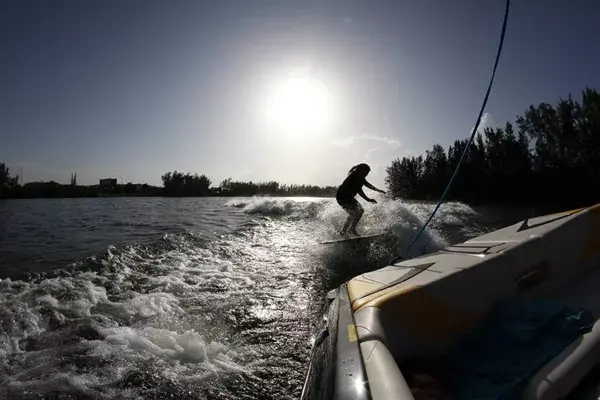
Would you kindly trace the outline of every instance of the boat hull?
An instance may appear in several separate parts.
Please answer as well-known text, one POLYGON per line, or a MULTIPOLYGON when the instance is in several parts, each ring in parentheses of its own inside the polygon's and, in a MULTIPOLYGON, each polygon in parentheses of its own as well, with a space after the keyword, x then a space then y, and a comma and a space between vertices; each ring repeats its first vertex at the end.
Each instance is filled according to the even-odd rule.
MULTIPOLYGON (((600 297, 593 295, 600 282, 600 205, 530 219, 427 255, 408 260, 374 271, 359 275, 329 294, 325 339, 313 346, 311 365, 303 392, 302 399, 414 399, 402 367, 407 360, 442 356, 451 350, 460 337, 472 331, 489 313, 499 300, 524 299, 558 301, 593 314, 594 322, 600 321, 600 297)), ((581 336, 524 382, 523 397, 534 399, 557 399, 570 393, 593 368, 600 363, 600 323, 595 323, 591 331, 581 336)))

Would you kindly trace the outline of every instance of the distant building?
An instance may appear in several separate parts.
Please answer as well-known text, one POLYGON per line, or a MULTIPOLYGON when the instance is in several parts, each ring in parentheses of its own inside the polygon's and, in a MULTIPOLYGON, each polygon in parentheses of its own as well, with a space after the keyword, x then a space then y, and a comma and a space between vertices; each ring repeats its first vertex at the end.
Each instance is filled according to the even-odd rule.
POLYGON ((116 190, 117 186, 117 179, 115 178, 110 178, 106 179, 100 179, 99 181, 99 185, 101 189, 110 190, 116 190))

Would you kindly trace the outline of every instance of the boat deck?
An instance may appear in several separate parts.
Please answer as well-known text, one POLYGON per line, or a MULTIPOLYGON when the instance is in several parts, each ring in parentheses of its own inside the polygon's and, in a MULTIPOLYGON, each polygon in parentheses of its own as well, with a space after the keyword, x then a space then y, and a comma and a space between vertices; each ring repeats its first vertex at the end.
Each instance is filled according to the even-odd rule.
POLYGON ((522 397, 527 399, 546 400, 564 398, 600 360, 600 297, 595 293, 600 284, 600 206, 531 219, 448 248, 440 252, 420 257, 356 277, 348 283, 348 291, 354 314, 360 346, 373 400, 384 399, 407 400, 419 395, 419 384, 431 391, 438 391, 437 397, 446 395, 439 384, 430 376, 419 374, 407 366, 416 360, 440 357, 453 347, 458 337, 471 331, 490 311, 496 299, 524 298, 529 299, 550 299, 569 307, 588 311, 596 322, 591 331, 581 336, 569 345, 528 380, 522 397))

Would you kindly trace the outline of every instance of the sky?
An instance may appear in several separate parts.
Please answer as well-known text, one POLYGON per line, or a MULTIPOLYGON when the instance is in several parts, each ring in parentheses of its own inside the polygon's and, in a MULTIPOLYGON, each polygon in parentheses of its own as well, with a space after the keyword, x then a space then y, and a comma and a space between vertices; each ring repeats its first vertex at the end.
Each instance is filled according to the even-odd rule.
MULTIPOLYGON (((503 19, 504 1, 355 0, 333 1, 248 0, 238 1, 71 0, 5 0, 0 3, 0 162, 6 162, 14 173, 22 172, 24 181, 51 180, 68 183, 70 174, 76 172, 79 184, 96 184, 99 178, 115 177, 126 182, 161 184, 161 174, 175 170, 208 175, 216 185, 223 179, 338 185, 352 165, 365 161, 373 167, 369 180, 382 186, 386 168, 394 158, 422 154, 436 142, 447 148, 454 140, 467 137, 474 125, 492 69, 503 19)), ((553 103, 571 93, 577 98, 585 87, 600 88, 600 45, 597 38, 600 10, 599 1, 528 0, 512 2, 504 49, 483 123, 498 126, 522 113, 530 104, 553 103)))

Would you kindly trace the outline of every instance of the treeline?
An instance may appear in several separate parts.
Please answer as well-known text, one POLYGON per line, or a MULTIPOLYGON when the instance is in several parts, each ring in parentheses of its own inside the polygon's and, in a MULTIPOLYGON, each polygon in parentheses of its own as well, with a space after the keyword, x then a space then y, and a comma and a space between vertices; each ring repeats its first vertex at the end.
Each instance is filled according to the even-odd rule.
POLYGON ((32 182, 20 185, 18 176, 11 176, 9 169, 4 163, 0 163, 0 198, 58 198, 81 197, 122 196, 167 196, 188 197, 197 196, 253 196, 257 195, 280 196, 309 196, 320 197, 333 196, 337 188, 333 186, 323 187, 312 185, 281 184, 275 181, 265 182, 248 182, 234 181, 230 178, 223 180, 219 186, 211 187, 211 180, 205 175, 201 175, 188 173, 184 174, 178 171, 168 172, 162 175, 163 186, 159 187, 146 184, 135 184, 131 183, 109 186, 91 185, 87 186, 77 185, 76 174, 71 175, 71 184, 62 184, 54 181, 46 182, 32 182))
MULTIPOLYGON (((595 89, 587 89, 582 92, 582 101, 573 100, 571 96, 566 99, 560 99, 556 106, 545 103, 529 107, 522 116, 518 116, 514 124, 507 122, 503 128, 486 128, 482 134, 478 134, 470 147, 465 160, 447 198, 477 203, 532 203, 570 206, 590 204, 600 199, 600 94, 595 89)), ((392 196, 401 198, 435 200, 439 198, 457 165, 463 151, 468 144, 468 139, 454 141, 447 151, 438 143, 423 156, 397 158, 387 169, 386 183, 392 196)))
POLYGON ((74 186, 53 181, 47 182, 31 182, 24 185, 17 185, 11 189, 0 192, 0 197, 7 198, 59 198, 82 197, 137 196, 143 197, 152 196, 161 196, 163 191, 161 187, 153 186, 146 184, 137 184, 129 183, 113 188, 103 188, 97 185, 85 186, 74 186))
POLYGON ((76 184, 76 175, 71 175, 71 184, 62 184, 54 181, 44 182, 30 182, 20 186, 18 176, 11 176, 9 168, 4 163, 0 163, 0 198, 58 198, 81 197, 125 196, 157 196, 162 195, 163 189, 160 187, 153 186, 146 184, 139 184, 129 183, 112 187, 102 187, 98 185, 93 185, 85 186, 76 184))
POLYGON ((13 177, 10 173, 10 169, 4 163, 0 163, 0 198, 7 197, 11 197, 14 191, 19 185, 19 175, 13 177))
POLYGON ((207 196, 211 194, 210 188, 211 180, 206 175, 190 174, 191 173, 184 174, 176 171, 164 173, 161 178, 163 182, 163 194, 166 196, 207 196))
POLYGON ((300 196, 327 197, 335 195, 337 187, 333 186, 327 186, 323 187, 312 185, 281 184, 275 181, 263 182, 246 182, 234 181, 230 178, 223 180, 218 188, 219 195, 226 196, 251 196, 258 195, 283 196, 300 196))
POLYGON ((275 181, 263 182, 253 182, 233 181, 231 177, 222 181, 219 186, 211 187, 212 181, 205 175, 201 175, 188 173, 184 174, 177 171, 164 173, 162 177, 163 185, 163 194, 166 196, 253 196, 257 195, 280 196, 312 196, 316 197, 333 196, 337 188, 333 186, 323 187, 312 185, 281 184, 275 181))

